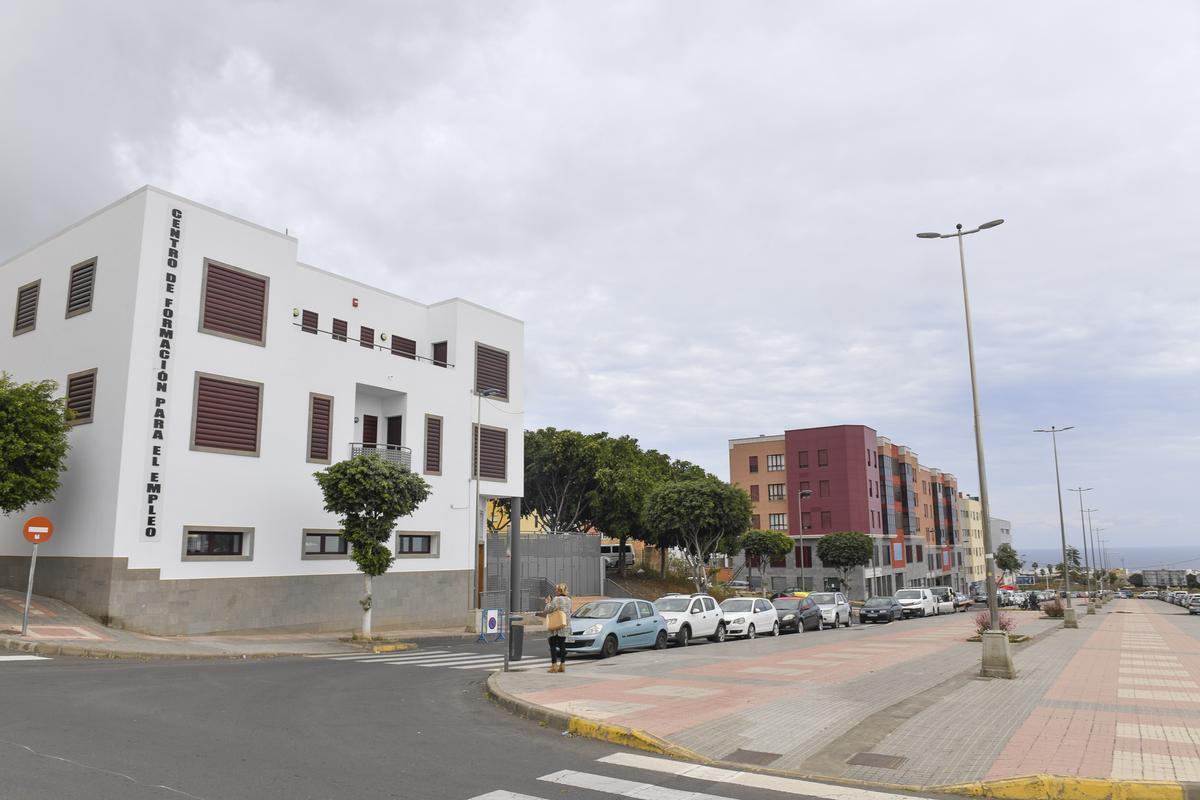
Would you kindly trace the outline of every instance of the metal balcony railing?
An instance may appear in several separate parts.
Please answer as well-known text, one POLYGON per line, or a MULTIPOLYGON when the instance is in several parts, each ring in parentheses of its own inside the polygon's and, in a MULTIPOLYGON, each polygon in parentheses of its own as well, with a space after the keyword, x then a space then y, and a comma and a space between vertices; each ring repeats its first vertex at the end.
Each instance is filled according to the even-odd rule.
POLYGON ((409 447, 379 443, 359 443, 350 443, 352 457, 367 453, 376 454, 390 461, 398 463, 407 469, 411 469, 411 451, 409 447))

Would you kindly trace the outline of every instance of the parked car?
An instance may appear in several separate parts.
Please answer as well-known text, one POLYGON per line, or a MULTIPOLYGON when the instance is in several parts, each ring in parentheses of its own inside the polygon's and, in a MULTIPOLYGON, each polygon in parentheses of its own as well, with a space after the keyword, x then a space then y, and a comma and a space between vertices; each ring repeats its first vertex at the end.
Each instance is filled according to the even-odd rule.
POLYGON ((906 616, 930 616, 936 613, 936 605, 932 594, 928 588, 907 588, 896 591, 894 597, 903 608, 906 616))
POLYGON ((570 620, 570 629, 565 643, 569 653, 597 653, 603 658, 612 656, 623 650, 650 647, 663 650, 668 644, 667 620, 647 601, 628 598, 617 598, 589 602, 575 611, 570 620))
MULTIPOLYGON (((618 544, 600 544, 601 555, 607 569, 614 569, 618 566, 621 559, 621 546, 618 544)), ((632 566, 635 562, 634 552, 630 544, 626 544, 624 548, 624 561, 626 566, 632 566)))
POLYGON ((1175 593, 1175 602, 1177 605, 1186 606, 1189 598, 1189 593, 1185 591, 1180 591, 1175 593))
POLYGON ((818 606, 808 597, 794 597, 782 596, 772 600, 772 604, 777 611, 781 632, 796 631, 820 630, 822 623, 822 613, 818 606))
POLYGON ((750 587, 749 582, 744 580, 731 580, 724 584, 727 589, 735 592, 748 591, 750 587))
POLYGON ((952 588, 948 586, 936 586, 928 588, 934 599, 935 608, 933 613, 937 614, 947 613, 953 614, 957 609, 952 588))
POLYGON ((1200 594, 1190 594, 1187 607, 1190 614, 1200 614, 1200 594))
POLYGON ((1149 590, 1145 591, 1138 595, 1139 599, 1158 599, 1158 591, 1149 590))
POLYGON ((821 611, 821 625, 836 628, 843 624, 848 628, 851 624, 851 607, 848 601, 841 592, 814 592, 808 596, 818 607, 821 611))
POLYGON ((956 610, 963 612, 967 611, 973 604, 972 600, 969 596, 959 593, 955 593, 955 604, 956 610))
POLYGON ((764 598, 739 598, 729 598, 720 604, 726 625, 726 635, 736 637, 744 636, 749 639, 754 639, 759 634, 778 636, 780 631, 778 613, 773 605, 764 598))
POLYGON ((654 606, 667 622, 669 634, 678 646, 686 646, 692 638, 705 637, 714 642, 723 642, 726 636, 726 626, 721 609, 710 595, 703 594, 673 594, 662 597, 655 601, 654 606))
POLYGON ((860 622, 864 623, 871 622, 875 623, 882 622, 889 623, 896 620, 903 620, 905 616, 904 609, 894 597, 884 597, 872 597, 866 601, 859 611, 860 622))
POLYGON ((988 604, 988 595, 984 592, 977 592, 971 597, 974 603, 984 604, 984 605, 988 604))

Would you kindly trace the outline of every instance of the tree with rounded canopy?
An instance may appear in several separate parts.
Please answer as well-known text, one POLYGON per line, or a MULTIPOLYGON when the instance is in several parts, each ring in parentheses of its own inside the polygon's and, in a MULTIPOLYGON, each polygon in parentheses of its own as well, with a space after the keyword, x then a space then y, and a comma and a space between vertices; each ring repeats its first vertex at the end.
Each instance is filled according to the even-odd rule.
POLYGON ((51 501, 60 485, 60 475, 66 468, 70 411, 66 407, 65 399, 53 397, 59 386, 51 380, 18 384, 6 373, 0 373, 0 511, 6 515, 20 511, 29 505, 51 501))
POLYGON ((397 520, 412 513, 430 495, 430 486, 421 476, 377 453, 365 453, 332 465, 313 474, 324 495, 324 510, 339 516, 342 536, 350 546, 350 556, 365 577, 365 594, 360 603, 363 609, 362 636, 371 637, 372 579, 387 572, 396 558, 386 544, 390 541, 397 520))
POLYGON ((655 486, 645 498, 643 521, 646 529, 662 547, 668 542, 683 549, 693 572, 693 580, 698 592, 703 590, 707 579, 708 558, 716 551, 735 552, 738 538, 748 529, 751 516, 751 501, 746 491, 711 476, 667 482, 655 486))
POLYGON ((750 567, 759 569, 760 583, 765 593, 765 580, 767 567, 772 559, 784 557, 793 548, 793 541, 785 532, 773 530, 751 529, 742 535, 738 541, 738 546, 744 553, 746 562, 750 567))
POLYGON ((1015 575, 1020 571, 1024 563, 1019 557, 1014 548, 1009 543, 1002 543, 996 549, 994 558, 996 567, 1000 569, 1002 573, 1015 575))
POLYGON ((824 535, 817 541, 817 554, 823 565, 837 569, 840 574, 840 581, 843 591, 847 591, 849 573, 851 569, 869 564, 874 554, 874 542, 870 537, 860 532, 844 531, 824 535))
POLYGON ((1140 573, 1131 573, 1127 579, 1129 584, 1137 588, 1144 588, 1145 584, 1144 576, 1140 573))

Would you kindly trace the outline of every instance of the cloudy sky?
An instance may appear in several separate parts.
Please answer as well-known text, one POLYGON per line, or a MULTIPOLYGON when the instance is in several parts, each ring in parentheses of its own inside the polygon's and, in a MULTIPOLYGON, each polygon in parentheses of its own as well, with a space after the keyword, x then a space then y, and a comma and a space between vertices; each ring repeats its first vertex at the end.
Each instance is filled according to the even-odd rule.
POLYGON ((1060 439, 1064 486, 1089 485, 1097 522, 1116 545, 1194 544, 1200 389, 1200 8, 1194 2, 1098 3, 448 3, 215 3, 209 4, 41 2, 0 9, 0 258, 8 257, 145 182, 299 236, 301 259, 428 302, 461 295, 527 320, 528 423, 624 434, 728 476, 727 438, 826 424, 865 423, 977 488, 958 264, 953 242, 917 240, 912 234, 1004 217, 1005 225, 967 240, 993 512, 1012 519, 1019 547, 1050 546, 1058 536, 1050 442, 1033 427, 1076 425, 1060 439))

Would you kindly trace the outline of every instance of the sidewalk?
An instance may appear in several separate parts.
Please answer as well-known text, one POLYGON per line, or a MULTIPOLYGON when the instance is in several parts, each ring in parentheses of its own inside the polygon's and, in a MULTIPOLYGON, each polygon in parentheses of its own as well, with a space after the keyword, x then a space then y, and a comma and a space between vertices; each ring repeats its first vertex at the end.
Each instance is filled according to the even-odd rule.
MULTIPOLYGON (((221 658, 255 658, 339 652, 361 652, 372 645, 339 641, 350 636, 350 631, 319 633, 261 633, 160 637, 105 627, 73 607, 59 601, 34 595, 31 607, 28 636, 20 637, 24 593, 0 589, 0 650, 9 649, 48 655, 65 655, 109 658, 176 659, 221 658)), ((478 635, 458 629, 432 629, 428 630, 376 631, 377 635, 405 642, 432 642, 438 640, 470 640, 478 635)))
POLYGON ((964 641, 973 631, 972 614, 936 619, 674 650, 624 654, 608 661, 570 661, 566 674, 496 673, 488 685, 502 701, 554 723, 575 717, 574 729, 624 732, 667 753, 828 778, 918 787, 957 785, 960 791, 984 791, 978 784, 1038 775, 1056 775, 1071 781, 1175 781, 1167 796, 1179 796, 1178 782, 1200 781, 1200 689, 1200 627, 1165 603, 1131 600, 1111 603, 1093 616, 1080 615, 1080 630, 1062 630, 1060 620, 1039 619, 1035 612, 1014 612, 1020 632, 1035 638, 1013 648, 1018 677, 1012 680, 978 678, 979 644, 964 641))

